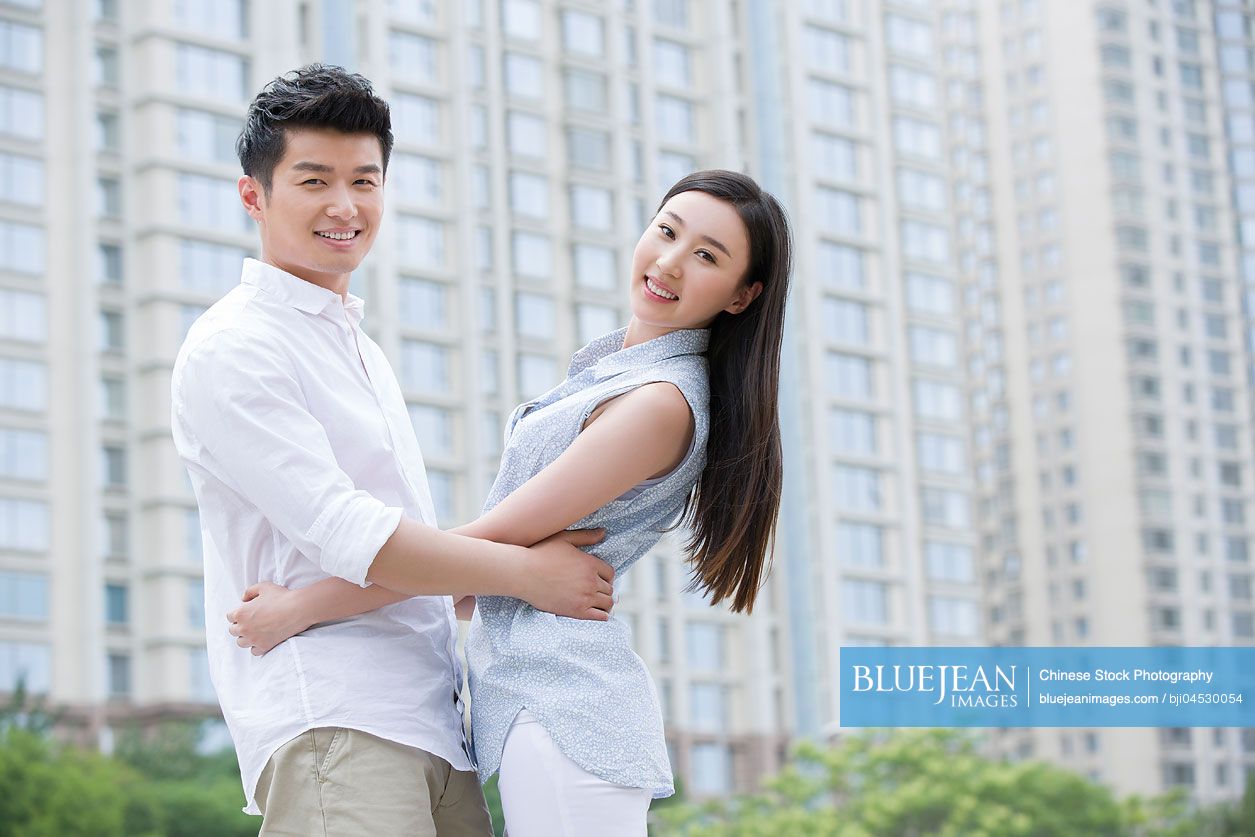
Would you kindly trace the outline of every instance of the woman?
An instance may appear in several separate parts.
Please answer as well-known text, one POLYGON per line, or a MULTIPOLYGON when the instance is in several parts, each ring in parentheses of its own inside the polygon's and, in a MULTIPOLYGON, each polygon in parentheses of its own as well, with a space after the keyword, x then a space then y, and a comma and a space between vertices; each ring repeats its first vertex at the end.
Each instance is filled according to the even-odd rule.
MULTIPOLYGON (((687 546, 697 587, 738 611, 750 611, 764 575, 780 498, 781 460, 777 408, 778 373, 791 249, 786 218, 777 201, 744 174, 714 169, 690 174, 672 187, 634 250, 630 283, 632 318, 626 328, 596 340, 575 354, 564 383, 516 409, 510 418, 501 468, 480 518, 456 532, 526 546, 567 528, 605 528, 605 538, 593 551, 621 574, 660 539, 662 532, 682 515, 692 531, 687 546)), ((560 618, 505 597, 480 597, 467 642, 475 747, 482 781, 499 770, 503 808, 511 837, 538 835, 644 835, 650 799, 670 795, 673 788, 656 691, 621 619, 598 622, 560 618)), ((232 615, 241 643, 265 649, 316 623, 349 616, 404 599, 403 595, 332 578, 296 592, 262 584, 256 598, 232 615), (250 627, 279 595, 294 615, 278 634, 250 627)))

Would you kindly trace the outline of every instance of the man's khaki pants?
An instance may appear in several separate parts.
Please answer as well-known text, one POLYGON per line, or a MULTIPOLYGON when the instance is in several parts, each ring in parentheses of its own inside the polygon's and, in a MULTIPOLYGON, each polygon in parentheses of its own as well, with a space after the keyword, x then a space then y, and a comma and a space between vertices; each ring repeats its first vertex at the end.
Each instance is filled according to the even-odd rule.
POLYGON ((374 837, 483 837, 492 833, 489 815, 475 772, 453 770, 447 761, 418 749, 391 742, 357 730, 341 728, 318 728, 302 733, 276 751, 261 774, 254 796, 264 818, 259 837, 354 837, 359 834, 374 837))

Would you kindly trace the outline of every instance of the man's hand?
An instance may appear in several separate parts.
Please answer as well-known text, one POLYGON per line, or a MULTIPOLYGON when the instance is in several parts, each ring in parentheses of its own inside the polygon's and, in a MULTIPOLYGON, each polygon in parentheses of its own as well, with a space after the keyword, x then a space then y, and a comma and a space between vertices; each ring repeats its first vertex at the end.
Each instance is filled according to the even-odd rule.
POLYGON ((578 548, 599 543, 604 536, 604 529, 559 532, 527 549, 521 598, 538 609, 561 616, 605 622, 614 603, 612 599, 614 571, 608 564, 578 548))
POLYGON ((251 648, 251 653, 256 656, 263 655, 285 640, 309 628, 311 624, 298 605, 299 597, 296 592, 270 582, 263 582, 248 587, 243 596, 244 604, 227 614, 230 634, 237 637, 237 646, 251 648))

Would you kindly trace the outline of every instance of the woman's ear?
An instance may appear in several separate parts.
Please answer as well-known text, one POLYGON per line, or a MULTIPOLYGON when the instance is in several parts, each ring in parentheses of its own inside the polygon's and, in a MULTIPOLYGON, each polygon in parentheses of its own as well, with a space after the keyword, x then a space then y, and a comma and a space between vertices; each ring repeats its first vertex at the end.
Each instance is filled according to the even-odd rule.
POLYGON ((763 291, 763 286, 761 282, 755 282, 739 289, 731 304, 722 310, 728 313, 734 315, 742 313, 759 295, 763 291))

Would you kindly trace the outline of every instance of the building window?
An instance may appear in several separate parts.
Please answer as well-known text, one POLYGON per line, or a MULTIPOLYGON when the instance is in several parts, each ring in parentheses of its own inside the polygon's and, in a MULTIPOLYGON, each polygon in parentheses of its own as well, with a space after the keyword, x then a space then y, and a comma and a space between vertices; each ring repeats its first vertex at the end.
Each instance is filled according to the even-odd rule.
POLYGON ((51 655, 49 646, 38 643, 12 642, 0 642, 0 689, 11 692, 21 683, 30 694, 44 694, 49 691, 51 678, 51 655))
POLYGON ((860 625, 886 625, 889 621, 888 587, 884 582, 846 579, 842 584, 842 600, 845 618, 849 622, 860 625))
POLYGON ((857 236, 862 231, 861 208, 861 199, 853 193, 821 186, 815 189, 816 220, 822 231, 838 235, 857 236))
POLYGON ((3 86, 0 86, 0 133, 27 140, 38 140, 44 136, 44 101, 41 94, 31 91, 3 86))
POLYGON ((121 351, 125 345, 123 316, 121 312, 113 311, 101 311, 99 317, 100 340, 99 349, 106 352, 121 351))
POLYGON ((436 40, 409 32, 393 31, 389 33, 389 53, 391 67, 397 76, 408 81, 415 81, 427 84, 435 84, 439 83, 438 58, 438 46, 436 40))
POLYGON ((547 134, 546 123, 543 117, 518 111, 509 111, 506 118, 507 137, 510 151, 514 154, 527 157, 544 158, 547 152, 547 134))
POLYGON ((426 454, 443 457, 450 457, 454 455, 453 422, 451 413, 448 409, 424 404, 409 404, 407 410, 419 444, 426 454))
POLYGON ((123 584, 110 583, 105 585, 105 620, 107 625, 120 626, 126 625, 130 622, 129 607, 129 588, 123 584))
POLYGON ((881 479, 881 473, 875 469, 842 464, 834 465, 833 475, 836 504, 840 510, 852 512, 876 512, 881 510, 883 503, 881 479))
POLYGON ((689 101, 672 96, 659 94, 656 99, 656 113, 658 136, 660 142, 669 143, 692 144, 696 141, 695 117, 693 106, 689 101))
POLYGON ((835 408, 829 411, 829 428, 830 442, 836 452, 847 455, 866 456, 874 455, 877 449, 876 438, 876 423, 874 414, 861 411, 835 408))
POLYGON ((567 106, 573 110, 603 113, 607 110, 608 99, 606 78, 603 74, 591 71, 578 69, 567 69, 564 73, 564 84, 567 106))
POLYGON ((846 567, 883 567, 885 563, 884 556, 884 539, 882 527, 870 524, 841 521, 837 528, 836 539, 838 560, 846 567))
POLYGON ((194 96, 232 104, 244 101, 249 97, 250 86, 248 82, 249 66, 248 60, 234 53, 183 43, 176 46, 176 84, 180 94, 194 96))
POLYGON ((725 628, 721 625, 694 621, 685 626, 687 661, 692 671, 718 672, 725 670, 727 664, 725 628))
POLYGON ((412 340, 403 340, 401 346, 401 380, 406 390, 426 394, 442 394, 449 391, 451 383, 451 353, 447 347, 427 342, 412 340))
POLYGON ((516 329, 521 337, 542 340, 551 340, 556 330, 555 308, 552 298, 541 294, 526 292, 518 292, 515 296, 516 329))
POLYGON ((721 732, 727 730, 728 720, 728 703, 727 686, 711 683, 693 683, 690 689, 690 729, 699 732, 721 732))
POLYGON ((187 160, 215 164, 235 165, 237 161, 235 142, 242 126, 238 119, 198 110, 179 108, 176 118, 177 144, 181 157, 187 160))
POLYGON ((826 127, 840 129, 850 129, 855 127, 854 108, 854 93, 849 87, 813 78, 807 81, 807 98, 810 117, 816 124, 826 127))
MULTIPOLYGON (((610 136, 607 132, 593 129, 569 127, 566 133, 568 158, 572 165, 585 168, 604 171, 610 168, 611 158, 610 136)), ((683 173, 688 174, 689 168, 683 173)))
POLYGON ((10 221, 0 221, 0 269, 27 274, 39 274, 45 270, 45 232, 42 227, 10 221))
POLYGON ((653 45, 654 69, 656 79, 660 84, 668 87, 687 88, 692 84, 691 50, 683 44, 666 39, 656 38, 653 45))
POLYGON ((398 256, 404 264, 422 268, 438 269, 444 267, 446 259, 446 233, 445 226, 442 222, 422 217, 407 215, 398 215, 396 223, 398 247, 398 256))
POLYGON ((730 751, 726 745, 714 743, 694 743, 690 751, 693 791, 699 794, 713 796, 726 796, 732 788, 732 765, 730 751))
POLYGON ((927 525, 953 529, 965 529, 971 525, 970 503, 967 495, 959 491, 926 486, 921 489, 921 511, 923 522, 927 525))
POLYGON ((518 359, 517 370, 520 394, 525 398, 533 398, 545 392, 559 383, 556 364, 552 357, 528 353, 520 353, 518 359))
MULTIPOLYGON (((522 231, 513 231, 511 238, 512 271, 517 276, 543 280, 551 280, 553 271, 552 248, 549 238, 545 235, 522 231)), ((577 262, 577 282, 579 276, 577 262)))
POLYGON ((605 53, 604 21, 601 17, 584 11, 567 9, 561 12, 562 35, 564 51, 572 53, 602 57, 605 53))
POLYGON ((248 0, 216 0, 212 3, 205 3, 198 0, 174 0, 174 21, 187 31, 230 40, 241 40, 248 37, 248 0))
POLYGON ((570 189, 570 200, 571 222, 574 227, 608 232, 613 229, 613 195, 608 189, 582 185, 572 185, 570 189))
POLYGON ((202 579, 187 580, 186 594, 188 627, 195 632, 203 632, 206 628, 205 587, 202 579))
POLYGON ((108 697, 115 699, 128 699, 131 694, 131 659, 129 655, 123 654, 108 654, 107 659, 108 697))
POLYGON ((0 68, 31 74, 40 73, 43 67, 43 31, 38 28, 6 20, 0 20, 0 68))
POLYGON ((38 207, 44 204, 44 162, 37 158, 14 154, 0 153, 0 200, 25 206, 38 207))
POLYGON ((509 177, 510 206, 513 213, 520 216, 541 219, 547 218, 549 212, 548 191, 548 180, 542 175, 519 171, 511 171, 509 177))
POLYGON ((433 99, 411 93, 397 93, 392 96, 392 128, 395 133, 397 143, 401 145, 439 145, 443 139, 440 116, 440 103, 433 99))
POLYGON ((111 512, 105 514, 102 519, 101 548, 101 557, 110 560, 125 559, 128 551, 127 521, 123 514, 111 512))
POLYGON ((612 290, 618 286, 619 280, 615 252, 610 248, 589 244, 577 243, 572 246, 572 258, 574 265, 575 281, 580 287, 596 290, 612 290))
POLYGON ((542 99, 544 94, 544 69, 542 61, 535 57, 507 51, 503 60, 503 72, 505 87, 509 94, 534 99, 542 99))
POLYGON ((930 596, 928 602, 929 624, 931 630, 938 634, 967 637, 975 636, 979 628, 978 608, 974 601, 961 598, 941 596, 930 596))
POLYGON ((4 618, 27 621, 41 621, 48 619, 48 578, 42 574, 4 571, 0 573, 0 618, 4 618))
POLYGON ((447 310, 448 290, 447 285, 435 281, 410 277, 401 277, 399 284, 399 319, 402 325, 413 328, 431 330, 442 330, 448 327, 448 314, 447 310))
POLYGON ((868 358, 836 352, 828 352, 826 356, 825 369, 825 377, 830 394, 843 398, 854 400, 870 400, 873 396, 872 361, 868 358))
POLYGON ((191 563, 202 563, 204 558, 203 551, 203 536, 199 514, 196 509, 186 509, 184 513, 184 546, 186 559, 191 563))
POLYGON ((21 291, 0 289, 0 338, 8 340, 31 343, 44 341, 47 336, 47 305, 45 297, 40 294, 21 291))
POLYGON ((252 232, 253 222, 241 205, 236 184, 233 180, 189 174, 179 174, 178 181, 179 220, 189 226, 231 234, 252 232))
POLYGON ((126 463, 126 453, 123 447, 107 445, 101 448, 102 486, 108 489, 125 489, 127 480, 126 463))

